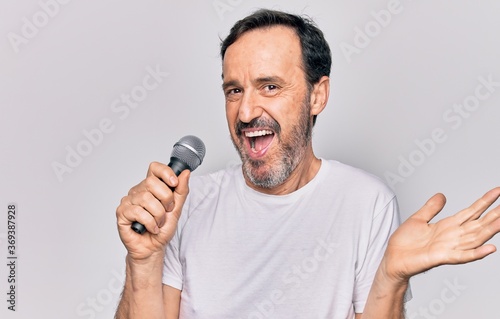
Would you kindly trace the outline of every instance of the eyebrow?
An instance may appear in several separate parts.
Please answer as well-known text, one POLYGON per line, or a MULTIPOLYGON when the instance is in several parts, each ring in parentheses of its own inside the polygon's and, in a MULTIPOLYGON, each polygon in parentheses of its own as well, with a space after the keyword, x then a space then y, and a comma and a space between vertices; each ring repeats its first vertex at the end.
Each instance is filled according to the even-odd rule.
MULTIPOLYGON (((261 84, 270 82, 279 83, 281 84, 285 82, 281 77, 277 76, 263 76, 265 77, 260 77, 252 81, 253 83, 258 85, 261 84)), ((241 86, 240 82, 236 80, 228 80, 230 81, 223 82, 222 87, 223 90, 225 90, 229 87, 234 86, 241 86)))
POLYGON ((261 77, 254 80, 254 81, 256 84, 269 83, 267 82, 281 83, 285 82, 281 77, 277 76, 267 76, 265 77, 261 77))
POLYGON ((228 87, 235 86, 240 86, 239 82, 236 80, 232 80, 224 82, 223 81, 222 88, 224 92, 228 87))

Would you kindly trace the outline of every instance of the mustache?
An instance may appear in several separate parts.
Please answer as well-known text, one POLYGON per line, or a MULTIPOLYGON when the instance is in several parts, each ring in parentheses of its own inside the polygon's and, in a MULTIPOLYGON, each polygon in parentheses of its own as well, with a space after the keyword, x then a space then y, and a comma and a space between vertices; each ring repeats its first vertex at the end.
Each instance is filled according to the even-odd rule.
POLYGON ((250 121, 250 122, 246 123, 239 120, 237 122, 235 125, 235 132, 236 132, 238 136, 242 135, 242 130, 250 128, 266 128, 270 129, 275 132, 278 136, 281 131, 281 127, 278 122, 272 119, 262 118, 255 118, 250 121))

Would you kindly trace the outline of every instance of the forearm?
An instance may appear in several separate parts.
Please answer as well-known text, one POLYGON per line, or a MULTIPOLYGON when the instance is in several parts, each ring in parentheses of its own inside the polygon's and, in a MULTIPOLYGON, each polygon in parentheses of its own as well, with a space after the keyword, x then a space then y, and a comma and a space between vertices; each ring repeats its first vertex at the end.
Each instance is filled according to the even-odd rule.
POLYGON ((160 253, 153 256, 146 261, 133 261, 127 254, 126 263, 126 277, 124 289, 121 298, 115 317, 115 319, 134 319, 138 318, 165 319, 166 313, 164 308, 162 288, 162 274, 164 253, 160 253))
POLYGON ((385 265, 385 261, 384 259, 378 269, 368 297, 362 317, 362 319, 405 319, 404 302, 404 298, 408 285, 408 281, 402 280, 397 280, 388 275, 385 265))

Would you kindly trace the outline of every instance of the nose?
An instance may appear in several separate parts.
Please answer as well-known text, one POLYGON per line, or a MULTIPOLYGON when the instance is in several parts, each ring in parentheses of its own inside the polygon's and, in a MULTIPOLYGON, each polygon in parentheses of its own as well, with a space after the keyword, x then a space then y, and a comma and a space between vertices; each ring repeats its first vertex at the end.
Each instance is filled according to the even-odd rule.
POLYGON ((240 121, 244 123, 248 123, 252 120, 259 117, 263 114, 263 107, 261 99, 258 93, 254 90, 250 90, 245 92, 244 91, 239 108, 238 116, 240 121))

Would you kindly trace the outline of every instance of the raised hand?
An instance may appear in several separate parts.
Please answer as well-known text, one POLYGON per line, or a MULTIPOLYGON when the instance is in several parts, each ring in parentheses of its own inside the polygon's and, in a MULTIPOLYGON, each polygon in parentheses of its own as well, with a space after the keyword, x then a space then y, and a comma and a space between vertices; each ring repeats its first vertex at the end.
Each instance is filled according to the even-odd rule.
POLYGON ((188 187, 189 171, 185 170, 177 178, 171 168, 164 164, 155 162, 150 164, 146 178, 137 185, 131 188, 127 196, 123 197, 116 211, 118 231, 121 239, 129 253, 129 257, 135 260, 145 259, 156 253, 163 253, 164 248, 175 232, 182 209, 189 191, 188 187), (131 229, 131 224, 136 221, 146 226, 147 232, 141 235, 131 229))
POLYGON ((390 238, 384 259, 387 274, 399 280, 407 280, 412 276, 443 264, 462 264, 481 259, 497 250, 493 244, 484 244, 500 231, 500 206, 491 210, 482 217, 483 213, 495 202, 500 195, 500 187, 489 191, 469 207, 452 216, 443 219, 435 223, 429 223, 444 207, 446 200, 443 194, 437 194, 430 198, 424 206, 401 225, 390 238))

